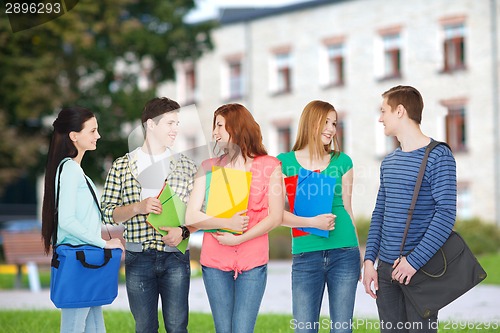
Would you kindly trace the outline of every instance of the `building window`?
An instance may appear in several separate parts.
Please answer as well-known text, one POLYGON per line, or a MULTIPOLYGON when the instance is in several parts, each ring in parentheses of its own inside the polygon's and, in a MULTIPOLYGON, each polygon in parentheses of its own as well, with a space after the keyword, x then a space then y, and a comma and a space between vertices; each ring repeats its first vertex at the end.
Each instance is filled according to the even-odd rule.
POLYGON ((196 73, 194 67, 190 67, 186 69, 185 74, 185 104, 192 104, 196 102, 196 90, 197 86, 196 77, 196 73))
POLYGON ((336 135, 339 146, 340 151, 345 151, 345 140, 346 130, 344 118, 339 116, 337 120, 336 131, 336 135))
POLYGON ((338 86, 344 84, 344 44, 333 44, 331 45, 327 45, 328 67, 328 79, 327 86, 338 86))
POLYGON ((465 182, 458 182, 457 187, 457 217, 460 219, 469 219, 473 217, 472 210, 472 196, 470 188, 469 183, 465 182))
POLYGON ((281 126, 277 128, 278 138, 277 147, 278 145, 278 151, 281 152, 287 152, 291 150, 291 130, 290 126, 281 126))
POLYGON ((288 93, 291 92, 291 58, 290 53, 279 53, 275 55, 276 71, 277 76, 276 85, 276 94, 288 93))
POLYGON ((449 106, 445 121, 446 127, 446 140, 449 145, 454 152, 462 152, 466 151, 467 147, 466 127, 465 108, 464 106, 449 106))
POLYGON ((397 78, 401 77, 401 40, 399 32, 394 34, 382 35, 384 54, 384 72, 383 79, 397 78))
POLYGON ((444 67, 443 72, 452 72, 457 70, 461 70, 465 69, 465 29, 464 24, 461 23, 457 24, 444 25, 444 67))
POLYGON ((240 99, 243 95, 243 83, 242 68, 242 64, 240 60, 235 60, 237 61, 232 61, 228 62, 229 78, 229 99, 240 99))

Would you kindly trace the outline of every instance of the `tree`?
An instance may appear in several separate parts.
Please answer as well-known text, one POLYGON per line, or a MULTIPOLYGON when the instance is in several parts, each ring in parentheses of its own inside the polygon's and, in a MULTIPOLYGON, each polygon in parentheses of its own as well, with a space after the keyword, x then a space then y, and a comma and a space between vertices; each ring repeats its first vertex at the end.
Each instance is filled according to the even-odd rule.
POLYGON ((145 101, 154 96, 158 84, 175 76, 173 65, 176 60, 195 60, 204 52, 211 49, 210 31, 214 26, 213 22, 205 22, 193 25, 184 23, 184 17, 195 5, 193 0, 171 0, 167 1, 149 0, 82 0, 72 10, 52 21, 28 30, 12 33, 6 19, 0 17, 0 133, 8 133, 0 147, 1 164, 0 179, 0 191, 7 182, 12 180, 28 168, 43 168, 49 132, 42 127, 42 119, 57 112, 62 106, 75 104, 88 107, 98 115, 102 137, 97 151, 83 159, 91 176, 101 179, 105 171, 103 161, 123 154, 127 146, 126 138, 120 132, 124 122, 138 119, 145 101), (130 70, 119 72, 117 64, 126 64, 130 70))

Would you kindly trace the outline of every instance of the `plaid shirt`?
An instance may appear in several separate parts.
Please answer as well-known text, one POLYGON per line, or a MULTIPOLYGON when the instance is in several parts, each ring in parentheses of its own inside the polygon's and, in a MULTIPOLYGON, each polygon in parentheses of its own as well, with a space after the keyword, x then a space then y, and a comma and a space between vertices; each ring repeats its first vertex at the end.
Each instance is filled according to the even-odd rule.
MULTIPOLYGON (((105 184, 101 202, 104 223, 109 224, 119 224, 114 221, 113 216, 113 211, 117 207, 133 204, 140 201, 141 186, 138 180, 137 155, 136 150, 115 160, 108 174, 105 184)), ((197 167, 193 160, 182 154, 178 154, 173 156, 170 162, 170 172, 167 177, 166 181, 183 202, 187 203, 190 194, 193 188, 194 178, 197 171, 197 167)), ((127 242, 142 243, 143 250, 150 249, 155 249, 159 251, 165 251, 165 245, 161 238, 163 236, 147 223, 147 214, 139 214, 122 223, 125 225, 124 238, 127 242)))

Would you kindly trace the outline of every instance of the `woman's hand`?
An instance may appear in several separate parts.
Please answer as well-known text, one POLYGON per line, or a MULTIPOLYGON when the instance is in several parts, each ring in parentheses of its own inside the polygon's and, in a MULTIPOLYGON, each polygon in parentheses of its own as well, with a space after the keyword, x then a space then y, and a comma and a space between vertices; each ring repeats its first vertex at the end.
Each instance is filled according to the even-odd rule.
POLYGON ((334 214, 329 213, 325 214, 318 215, 314 217, 309 218, 311 223, 311 226, 322 230, 333 230, 335 227, 335 220, 336 216, 334 214))
POLYGON ((104 248, 107 249, 121 248, 123 252, 124 248, 123 245, 120 239, 118 238, 113 238, 109 240, 106 240, 106 244, 104 248))
POLYGON ((234 246, 241 244, 241 236, 239 235, 235 235, 231 233, 218 231, 219 232, 213 233, 212 234, 212 235, 221 245, 234 246))
POLYGON ((235 213, 229 220, 229 225, 224 227, 225 228, 236 231, 240 232, 244 232, 248 227, 249 220, 249 216, 244 216, 244 214, 248 211, 246 210, 235 213))

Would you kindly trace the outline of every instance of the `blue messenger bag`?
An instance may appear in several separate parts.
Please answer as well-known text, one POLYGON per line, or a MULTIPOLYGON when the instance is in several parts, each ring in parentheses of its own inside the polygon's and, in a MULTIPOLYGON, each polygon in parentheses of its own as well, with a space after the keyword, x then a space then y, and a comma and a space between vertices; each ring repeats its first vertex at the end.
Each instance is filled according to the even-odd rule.
MULTIPOLYGON (((82 245, 60 244, 53 247, 53 255, 51 263, 50 298, 57 308, 81 308, 111 304, 117 296, 118 290, 118 278, 122 255, 122 249, 105 249, 95 246, 86 244, 82 245)), ((60 179, 63 163, 59 169, 58 189, 56 198, 55 229, 53 237, 53 244, 57 244, 57 230, 58 218, 57 213, 60 179)), ((95 194, 87 179, 87 184, 97 205, 99 205, 95 194)))
POLYGON ((57 308, 79 308, 106 305, 112 303, 117 296, 118 290, 118 273, 120 268, 122 253, 122 249, 105 249, 90 245, 81 245, 59 244, 54 250, 51 266, 50 297, 52 301, 57 308))

